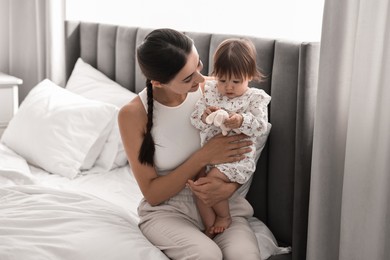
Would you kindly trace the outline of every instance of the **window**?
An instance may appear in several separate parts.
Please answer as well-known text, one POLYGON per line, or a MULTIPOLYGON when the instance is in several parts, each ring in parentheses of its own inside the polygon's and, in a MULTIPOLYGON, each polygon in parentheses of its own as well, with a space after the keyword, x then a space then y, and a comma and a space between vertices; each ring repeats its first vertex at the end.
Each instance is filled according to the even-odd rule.
POLYGON ((183 31, 206 32, 247 35, 261 37, 305 41, 320 41, 321 33, 322 16, 324 0, 243 0, 239 1, 231 0, 219 1, 201 0, 193 1, 171 0, 142 0, 137 1, 119 0, 66 0, 66 19, 87 21, 130 26, 155 28, 168 27, 183 31))

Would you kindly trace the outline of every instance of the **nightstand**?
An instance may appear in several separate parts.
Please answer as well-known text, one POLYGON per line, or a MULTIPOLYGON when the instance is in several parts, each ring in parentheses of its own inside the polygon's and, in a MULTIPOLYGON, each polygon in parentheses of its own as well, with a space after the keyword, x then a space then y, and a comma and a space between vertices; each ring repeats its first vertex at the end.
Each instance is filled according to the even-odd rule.
POLYGON ((18 86, 24 82, 20 79, 0 72, 0 137, 8 125, 9 122, 14 115, 17 111, 19 105, 18 94, 18 86))

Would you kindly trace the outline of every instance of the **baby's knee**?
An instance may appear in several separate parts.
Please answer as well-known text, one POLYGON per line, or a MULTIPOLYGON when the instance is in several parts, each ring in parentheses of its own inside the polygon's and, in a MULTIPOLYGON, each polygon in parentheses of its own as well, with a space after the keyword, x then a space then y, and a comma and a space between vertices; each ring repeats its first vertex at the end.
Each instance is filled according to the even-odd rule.
POLYGON ((213 167, 207 174, 207 176, 221 179, 225 181, 226 182, 230 182, 229 178, 221 171, 216 167, 213 167))

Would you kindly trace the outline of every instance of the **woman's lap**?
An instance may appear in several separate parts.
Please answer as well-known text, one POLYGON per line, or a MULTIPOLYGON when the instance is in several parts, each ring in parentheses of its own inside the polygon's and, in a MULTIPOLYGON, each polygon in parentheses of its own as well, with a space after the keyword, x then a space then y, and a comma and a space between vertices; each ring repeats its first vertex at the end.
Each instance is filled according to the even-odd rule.
POLYGON ((214 241, 208 237, 190 220, 186 216, 174 214, 170 215, 164 213, 161 217, 150 219, 140 225, 141 230, 150 241, 172 259, 222 259, 222 255, 225 260, 242 258, 247 259, 253 259, 260 260, 260 255, 256 238, 246 219, 242 217, 233 217, 232 222, 228 229, 214 238, 214 241))
POLYGON ((221 251, 216 243, 200 231, 199 227, 184 217, 176 214, 169 215, 165 214, 158 218, 151 219, 141 224, 140 228, 143 233, 149 240, 153 244, 165 253, 171 259, 215 259, 222 260, 222 255, 221 251))
POLYGON ((173 259, 222 259, 222 253, 225 260, 234 259, 260 259, 260 255, 256 238, 248 223, 247 218, 253 215, 253 210, 249 203, 242 197, 235 194, 230 201, 230 207, 232 219, 231 225, 222 233, 216 236, 213 241, 202 232, 203 225, 190 192, 184 190, 165 204, 154 207, 144 203, 140 206, 139 211, 141 217, 140 228, 144 234, 153 244, 159 248, 169 257, 173 259))
POLYGON ((218 245, 221 249, 225 260, 241 259, 250 260, 260 260, 260 252, 258 246, 257 240, 255 235, 248 223, 247 219, 240 217, 233 217, 231 225, 222 233, 214 238, 214 240, 218 245))

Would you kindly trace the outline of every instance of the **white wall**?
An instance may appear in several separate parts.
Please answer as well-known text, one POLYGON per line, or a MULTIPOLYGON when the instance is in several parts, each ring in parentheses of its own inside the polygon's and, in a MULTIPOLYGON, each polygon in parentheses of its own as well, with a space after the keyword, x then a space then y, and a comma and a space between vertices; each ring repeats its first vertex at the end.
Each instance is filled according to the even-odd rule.
POLYGON ((217 33, 237 34, 302 41, 320 41, 321 35, 321 28, 324 0, 201 0, 195 1, 173 0, 66 0, 66 20, 79 20, 131 26, 156 28, 163 27, 169 27, 184 31, 212 32, 217 33))

